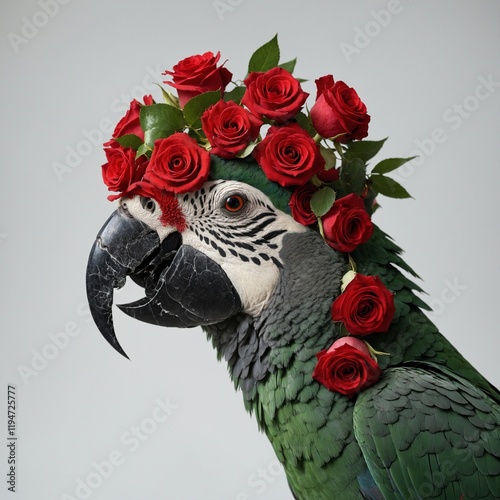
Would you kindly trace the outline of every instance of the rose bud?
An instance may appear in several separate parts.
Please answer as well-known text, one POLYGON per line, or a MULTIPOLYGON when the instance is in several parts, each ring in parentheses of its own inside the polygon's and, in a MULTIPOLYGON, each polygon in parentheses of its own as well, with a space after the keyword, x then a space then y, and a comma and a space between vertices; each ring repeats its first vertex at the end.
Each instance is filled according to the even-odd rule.
MULTIPOLYGON (((106 146, 117 147, 119 144, 115 139, 125 135, 132 134, 137 136, 144 142, 144 133, 140 124, 140 111, 142 104, 135 99, 133 99, 130 104, 129 110, 126 112, 125 116, 120 119, 113 132, 111 140, 103 145, 106 146)), ((144 95, 143 100, 145 105, 150 105, 154 103, 153 99, 151 95, 144 95)))
POLYGON ((317 99, 310 112, 311 121, 315 130, 324 138, 331 138, 339 136, 337 140, 341 142, 364 139, 368 133, 368 126, 370 119, 365 105, 361 100, 355 90, 349 87, 342 81, 334 82, 333 75, 328 75, 316 80, 317 90, 317 99))

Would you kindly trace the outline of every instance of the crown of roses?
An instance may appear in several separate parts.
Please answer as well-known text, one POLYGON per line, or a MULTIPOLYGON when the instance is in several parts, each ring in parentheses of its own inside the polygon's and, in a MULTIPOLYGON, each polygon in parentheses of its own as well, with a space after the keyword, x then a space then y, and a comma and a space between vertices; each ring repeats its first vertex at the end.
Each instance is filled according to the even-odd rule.
MULTIPOLYGON (((142 103, 133 100, 128 111, 115 128, 112 139, 103 145, 107 160, 102 169, 103 179, 109 190, 116 192, 107 198, 113 200, 138 194, 148 197, 164 194, 197 191, 207 180, 221 178, 239 180, 252 184, 268 195, 276 207, 290 213, 297 222, 319 230, 328 245, 338 251, 348 253, 369 240, 373 232, 371 215, 377 207, 376 198, 379 194, 397 198, 406 198, 410 196, 402 186, 386 175, 412 158, 390 158, 381 161, 368 171, 368 163, 379 151, 386 140, 366 140, 370 119, 366 106, 353 88, 329 74, 316 79, 316 96, 309 112, 306 103, 310 95, 301 88, 303 81, 293 76, 296 59, 281 64, 278 40, 276 36, 254 52, 249 61, 247 76, 241 81, 234 81, 232 73, 220 61, 220 53, 209 52, 185 58, 163 74, 171 79, 163 82, 177 90, 175 95, 160 86, 164 102, 156 102, 152 96, 144 96, 142 103)), ((380 375, 374 351, 365 342, 354 337, 387 330, 394 314, 393 298, 378 277, 356 276, 354 263, 348 277, 351 281, 332 306, 332 320, 342 322, 348 335, 320 353, 313 376, 329 388, 350 396, 375 381, 380 375), (342 383, 343 372, 350 381, 342 383), (373 324, 372 317, 378 317, 378 324, 373 324), (353 369, 360 377, 352 377, 353 369)))

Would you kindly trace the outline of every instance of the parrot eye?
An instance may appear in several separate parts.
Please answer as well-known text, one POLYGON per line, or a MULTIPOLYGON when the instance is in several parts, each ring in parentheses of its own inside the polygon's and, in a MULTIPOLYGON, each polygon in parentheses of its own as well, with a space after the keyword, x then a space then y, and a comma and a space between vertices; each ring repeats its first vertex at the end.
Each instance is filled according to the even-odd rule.
POLYGON ((233 213, 238 213, 244 208, 246 203, 246 199, 242 196, 238 194, 233 195, 229 196, 224 200, 224 207, 228 212, 233 213))
POLYGON ((156 207, 155 203, 154 203, 153 199, 144 197, 141 197, 141 204, 143 207, 145 209, 153 213, 156 207))

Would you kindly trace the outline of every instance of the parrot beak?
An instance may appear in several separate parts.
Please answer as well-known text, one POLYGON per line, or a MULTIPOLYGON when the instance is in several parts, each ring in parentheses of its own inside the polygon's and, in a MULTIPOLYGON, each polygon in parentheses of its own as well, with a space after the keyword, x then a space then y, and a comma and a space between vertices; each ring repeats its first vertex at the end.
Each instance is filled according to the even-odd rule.
POLYGON ((222 267, 203 253, 190 246, 182 244, 182 235, 175 230, 161 241, 157 233, 119 208, 111 216, 99 232, 90 253, 87 269, 87 296, 91 313, 96 325, 108 343, 124 356, 128 358, 118 341, 114 330, 112 310, 114 288, 124 287, 128 275, 145 290, 145 297, 129 304, 117 305, 123 312, 136 319, 152 324, 169 327, 192 327, 220 322, 239 312, 242 306, 240 297, 222 267))
POLYGON ((160 246, 159 236, 143 223, 129 216, 119 209, 111 215, 98 234, 91 250, 88 262, 86 286, 89 305, 92 316, 98 328, 106 340, 121 354, 128 358, 118 341, 114 332, 112 312, 113 298, 113 289, 122 287, 126 281, 126 276, 135 272, 146 259, 154 254, 160 246))

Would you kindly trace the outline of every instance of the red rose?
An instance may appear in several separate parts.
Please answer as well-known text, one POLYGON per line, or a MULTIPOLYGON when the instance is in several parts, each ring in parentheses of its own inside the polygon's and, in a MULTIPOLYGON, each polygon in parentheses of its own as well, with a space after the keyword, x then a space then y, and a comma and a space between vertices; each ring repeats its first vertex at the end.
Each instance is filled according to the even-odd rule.
POLYGON ((312 211, 310 202, 312 195, 318 190, 315 186, 309 183, 307 184, 296 188, 293 192, 290 199, 289 206, 290 206, 293 218, 298 222, 304 225, 311 225, 317 222, 317 217, 312 211))
POLYGON ((351 252, 359 245, 368 241, 373 233, 373 224, 364 206, 363 198, 353 193, 352 193, 336 200, 329 212, 322 217, 323 229, 327 244, 336 250, 343 252, 351 252))
POLYGON ((351 337, 343 337, 335 342, 328 350, 323 350, 317 354, 318 362, 314 370, 312 375, 314 379, 326 386, 329 390, 338 392, 350 398, 356 395, 361 391, 377 382, 381 375, 382 371, 376 362, 371 356, 368 348, 364 342, 358 339, 351 337))
POLYGON ((324 167, 325 161, 321 155, 319 147, 311 137, 297 124, 292 124, 283 126, 272 126, 264 139, 255 149, 253 155, 269 179, 276 182, 282 186, 297 186, 304 185, 319 171, 324 167))
POLYGON ((186 133, 178 132, 166 138, 155 140, 153 152, 143 179, 159 188, 176 193, 180 193, 197 190, 207 180, 210 169, 210 154, 186 133))
POLYGON ((220 51, 215 55, 211 52, 207 52, 203 54, 191 56, 184 59, 179 62, 173 67, 173 71, 165 71, 162 75, 171 75, 174 82, 163 81, 177 90, 181 108, 192 98, 205 92, 221 89, 222 94, 227 84, 231 81, 232 73, 222 66, 216 67, 220 57, 220 51))
MULTIPOLYGON (((130 104, 129 110, 126 112, 125 116, 120 119, 113 132, 111 140, 104 145, 115 147, 119 144, 114 139, 121 137, 128 134, 133 134, 137 136, 142 140, 144 140, 144 133, 140 124, 140 109, 142 104, 135 99, 133 99, 130 104)), ((152 96, 146 94, 143 99, 145 105, 150 105, 154 103, 152 96)))
POLYGON ((241 102, 250 109, 250 111, 260 118, 267 118, 280 124, 284 123, 297 114, 301 109, 309 94, 303 91, 298 80, 293 77, 289 72, 280 67, 276 67, 264 73, 260 72, 252 72, 244 81, 247 88, 241 102))
POLYGON ((337 297, 332 306, 332 320, 343 322, 348 332, 353 335, 367 335, 378 332, 384 332, 388 330, 395 313, 394 294, 387 289, 378 276, 367 276, 357 273, 354 278, 346 287, 344 291, 337 297))
POLYGON ((331 168, 328 170, 323 170, 319 172, 318 172, 317 176, 322 182, 327 183, 338 181, 340 177, 339 169, 335 168, 331 168))
POLYGON ((342 81, 334 82, 333 75, 328 75, 316 80, 317 90, 317 99, 310 112, 312 123, 315 129, 322 137, 329 138, 343 134, 337 139, 341 142, 347 142, 351 140, 360 140, 367 136, 370 117, 367 113, 366 107, 359 97, 355 90, 349 87, 342 81))
POLYGON ((142 179, 147 165, 147 160, 145 156, 142 156, 135 161, 136 152, 130 148, 124 148, 118 145, 115 147, 109 147, 104 149, 108 163, 102 165, 102 174, 103 180, 110 191, 120 191, 121 195, 111 195, 108 199, 113 200, 118 198, 124 194, 133 183, 142 179))
POLYGON ((206 110, 201 117, 202 129, 211 145, 212 146, 211 153, 227 159, 234 158, 236 154, 246 147, 257 138, 262 122, 262 121, 237 104, 233 101, 225 102, 221 100, 206 110))

